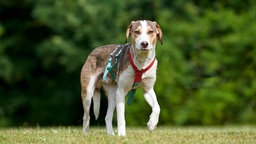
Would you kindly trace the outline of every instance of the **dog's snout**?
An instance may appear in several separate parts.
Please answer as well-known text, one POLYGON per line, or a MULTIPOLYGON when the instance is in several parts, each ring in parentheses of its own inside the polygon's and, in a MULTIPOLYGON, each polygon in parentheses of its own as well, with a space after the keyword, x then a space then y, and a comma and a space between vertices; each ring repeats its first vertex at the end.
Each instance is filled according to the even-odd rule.
POLYGON ((143 41, 142 43, 141 41, 141 46, 144 48, 148 47, 148 42, 147 41, 143 41))

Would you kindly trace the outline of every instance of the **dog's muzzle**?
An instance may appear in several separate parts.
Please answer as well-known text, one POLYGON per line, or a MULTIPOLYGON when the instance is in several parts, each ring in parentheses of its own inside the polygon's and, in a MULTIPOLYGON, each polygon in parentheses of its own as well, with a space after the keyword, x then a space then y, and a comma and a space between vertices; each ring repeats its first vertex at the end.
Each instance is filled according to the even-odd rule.
POLYGON ((147 48, 149 44, 148 43, 147 41, 142 41, 141 44, 142 49, 143 48, 147 48))
POLYGON ((150 50, 149 43, 146 41, 142 41, 140 44, 140 50, 145 51, 150 50))

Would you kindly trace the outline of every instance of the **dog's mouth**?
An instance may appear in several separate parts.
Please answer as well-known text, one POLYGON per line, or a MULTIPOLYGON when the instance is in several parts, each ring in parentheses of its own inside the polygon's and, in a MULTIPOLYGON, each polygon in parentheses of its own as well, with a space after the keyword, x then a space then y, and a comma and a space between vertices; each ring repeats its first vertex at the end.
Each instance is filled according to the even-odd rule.
POLYGON ((141 48, 137 50, 142 51, 149 51, 153 49, 150 47, 141 47, 141 48))
POLYGON ((149 51, 149 49, 140 49, 140 51, 149 51))
POLYGON ((141 45, 133 44, 133 47, 137 50, 135 51, 147 52, 152 50, 153 49, 155 48, 151 45, 147 45, 139 44, 141 45))

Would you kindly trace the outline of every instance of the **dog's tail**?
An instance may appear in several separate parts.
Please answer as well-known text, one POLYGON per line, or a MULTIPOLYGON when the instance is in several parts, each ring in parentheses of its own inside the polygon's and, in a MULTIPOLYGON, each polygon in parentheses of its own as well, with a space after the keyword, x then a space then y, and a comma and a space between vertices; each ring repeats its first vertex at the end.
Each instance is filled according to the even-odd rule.
POLYGON ((94 112, 95 118, 97 121, 100 111, 100 97, 101 99, 100 94, 100 90, 96 88, 94 92, 93 98, 94 112))

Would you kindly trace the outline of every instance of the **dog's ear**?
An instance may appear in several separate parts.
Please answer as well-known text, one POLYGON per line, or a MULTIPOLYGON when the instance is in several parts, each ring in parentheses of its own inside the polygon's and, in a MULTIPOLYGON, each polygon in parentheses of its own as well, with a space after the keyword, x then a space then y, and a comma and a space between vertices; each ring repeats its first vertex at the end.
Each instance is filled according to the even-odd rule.
POLYGON ((132 32, 131 33, 133 23, 135 22, 133 20, 130 25, 128 27, 126 31, 126 39, 125 43, 127 43, 128 39, 130 36, 132 32))
POLYGON ((157 33, 157 37, 158 39, 161 43, 162 44, 163 44, 162 39, 162 31, 160 27, 157 23, 158 22, 154 22, 156 26, 157 33))

